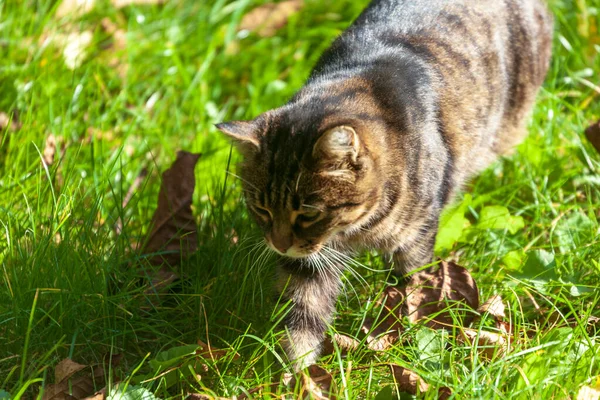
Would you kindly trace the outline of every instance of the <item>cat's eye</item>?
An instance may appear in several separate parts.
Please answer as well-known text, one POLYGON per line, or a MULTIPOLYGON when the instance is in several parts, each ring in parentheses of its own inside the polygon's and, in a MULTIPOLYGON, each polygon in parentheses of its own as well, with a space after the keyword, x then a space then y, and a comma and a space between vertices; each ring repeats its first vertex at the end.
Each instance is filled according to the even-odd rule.
POLYGON ((268 220, 272 218, 271 212, 267 209, 263 207, 255 205, 254 204, 253 208, 256 213, 262 218, 266 220, 268 220))
POLYGON ((321 214, 321 211, 315 210, 311 211, 300 214, 297 216, 297 220, 301 222, 313 222, 317 220, 321 214))

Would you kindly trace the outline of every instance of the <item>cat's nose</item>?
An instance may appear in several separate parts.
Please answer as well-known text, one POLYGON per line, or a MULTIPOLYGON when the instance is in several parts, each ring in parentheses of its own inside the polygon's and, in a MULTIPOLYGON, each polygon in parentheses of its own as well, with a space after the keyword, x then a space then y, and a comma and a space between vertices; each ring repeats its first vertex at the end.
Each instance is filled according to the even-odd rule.
POLYGON ((273 245, 280 253, 285 254, 290 247, 292 247, 293 243, 293 239, 291 235, 272 235, 271 238, 271 242, 273 245))

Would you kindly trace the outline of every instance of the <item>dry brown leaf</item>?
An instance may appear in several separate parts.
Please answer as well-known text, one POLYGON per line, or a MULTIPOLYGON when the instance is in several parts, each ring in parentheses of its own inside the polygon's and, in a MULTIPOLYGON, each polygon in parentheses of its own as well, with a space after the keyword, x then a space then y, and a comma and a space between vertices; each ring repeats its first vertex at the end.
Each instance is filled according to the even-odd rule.
POLYGON ((8 128, 8 131, 13 132, 19 129, 20 125, 17 121, 16 116, 13 115, 12 118, 6 113, 4 112, 0 112, 0 130, 4 130, 4 129, 8 128))
POLYGON ((63 40, 63 56, 65 64, 71 70, 77 69, 87 57, 88 53, 88 47, 92 44, 93 35, 92 31, 85 30, 80 32, 70 32, 63 40))
POLYGON ((127 61, 127 57, 124 57, 122 53, 127 49, 127 33, 116 25, 110 18, 106 17, 101 20, 101 26, 106 33, 112 36, 112 40, 105 50, 110 50, 111 57, 109 57, 108 63, 109 67, 115 69, 120 78, 124 80, 127 76, 127 73, 129 69, 129 64, 127 61))
POLYGON ((451 397, 452 393, 452 391, 450 388, 446 387, 440 387, 438 391, 438 394, 437 399, 440 400, 445 400, 451 397))
MULTIPOLYGON (((55 384, 47 385, 44 389, 42 400, 76 400, 85 398, 96 393, 96 386, 103 386, 105 382, 104 369, 100 366, 92 368, 83 366, 85 367, 80 369, 77 374, 74 372, 69 376, 64 377, 62 381, 57 381, 55 384), (72 376, 76 374, 78 376, 72 376)), ((61 377, 57 372, 57 378, 61 377)))
POLYGON ((354 351, 359 348, 360 343, 359 341, 351 337, 342 334, 336 333, 333 338, 327 337, 324 342, 323 347, 322 354, 326 355, 329 354, 333 354, 335 351, 334 342, 339 349, 342 353, 346 353, 350 351, 354 351))
POLYGON ((47 166, 51 166, 54 162, 55 155, 56 151, 56 140, 55 135, 51 134, 46 138, 45 145, 43 152, 43 158, 44 162, 47 166))
POLYGON ((591 125, 585 130, 585 134, 587 138, 597 151, 600 153, 600 121, 597 121, 597 122, 591 125))
POLYGON ((92 395, 85 398, 82 400, 102 400, 106 399, 106 387, 97 392, 92 395))
POLYGON ((466 328, 462 330, 457 339, 466 343, 472 346, 476 345, 479 353, 487 359, 493 359, 495 356, 500 357, 504 356, 509 350, 509 345, 507 337, 505 334, 492 332, 483 330, 479 331, 474 329, 466 328))
POLYGON ((59 383, 66 379, 70 378, 72 376, 76 373, 86 368, 86 366, 75 362, 69 358, 65 358, 55 367, 55 382, 59 383))
POLYGON ((91 44, 93 39, 93 33, 90 29, 81 31, 77 26, 67 25, 59 32, 55 30, 46 31, 40 38, 40 47, 44 48, 52 43, 60 49, 62 49, 62 53, 65 65, 72 70, 78 68, 85 60, 88 54, 88 48, 91 44))
POLYGON ((101 21, 101 25, 104 31, 112 36, 113 40, 110 46, 111 51, 124 51, 127 47, 127 34, 124 30, 119 28, 110 18, 104 17, 101 21))
MULTIPOLYGON (((216 397, 208 394, 197 393, 193 393, 195 394, 190 394, 184 399, 189 400, 231 400, 231 398, 220 397, 216 397)), ((239 396, 238 399, 240 398, 239 396)))
POLYGON ((502 299, 501 295, 494 295, 480 306, 477 311, 481 314, 488 313, 497 319, 502 319, 506 317, 505 310, 505 306, 502 299))
MULTIPOLYGON (((251 389, 246 391, 246 392, 236 396, 236 400, 244 400, 250 398, 250 399, 261 398, 266 398, 267 393, 264 393, 266 389, 269 389, 269 395, 273 395, 273 392, 275 392, 281 383, 276 381, 270 384, 265 384, 251 389)), ((283 378, 282 381, 283 383, 283 378)))
POLYGON ((56 17, 59 18, 69 17, 76 18, 81 16, 89 12, 94 8, 96 0, 63 0, 58 8, 56 12, 56 17))
MULTIPOLYGON (((313 364, 307 368, 306 372, 303 371, 299 373, 300 381, 300 386, 297 398, 303 399, 308 398, 316 400, 333 400, 337 399, 337 390, 331 374, 321 367, 315 364, 313 364)), ((292 388, 296 386, 298 382, 293 374, 283 373, 281 379, 281 383, 285 386, 292 388)))
POLYGON ((300 393, 300 398, 308 397, 317 400, 333 400, 337 398, 335 392, 335 385, 332 376, 324 369, 316 365, 311 365, 308 369, 308 374, 303 372, 301 373, 302 379, 302 387, 300 393))
POLYGON ((394 364, 389 364, 393 375, 399 387, 400 391, 412 394, 414 395, 427 392, 429 390, 429 386, 419 375, 412 371, 394 364))
MULTIPOLYGON (((230 350, 224 349, 215 349, 208 344, 199 339, 198 338, 197 343, 201 348, 196 351, 196 355, 197 355, 205 359, 210 359, 214 361, 222 358, 228 356, 230 350)), ((239 359, 239 354, 236 353, 232 359, 239 359)))
POLYGON ((291 16, 299 11, 304 5, 304 0, 289 0, 278 3, 269 3, 256 7, 244 16, 241 21, 239 27, 240 30, 255 31, 260 37, 269 37, 274 35, 277 30, 285 26, 291 16))
MULTIPOLYGON (((403 310, 411 321, 415 322, 431 316, 427 323, 433 329, 452 326, 453 321, 447 309, 452 306, 452 302, 461 302, 476 310, 480 304, 477 284, 466 269, 451 262, 443 262, 439 263, 439 267, 436 271, 427 270, 419 272, 411 276, 408 286, 403 290, 406 297, 403 310)), ((465 323, 472 319, 472 315, 465 314, 465 323)))
MULTIPOLYGON (((162 174, 162 181, 158 199, 158 205, 151 222, 152 229, 146 241, 142 251, 146 254, 150 253, 165 252, 167 254, 160 254, 150 257, 149 262, 155 266, 167 265, 173 267, 179 264, 180 260, 196 250, 197 246, 197 229, 191 208, 192 198, 195 186, 195 180, 194 169, 200 155, 187 152, 181 150, 171 167, 162 174)), ((172 279, 175 272, 164 268, 162 274, 159 278, 163 281, 172 279)))
POLYGON ((404 289, 390 286, 386 288, 376 302, 375 308, 380 309, 383 305, 382 315, 385 317, 373 328, 373 320, 367 319, 361 328, 364 333, 368 335, 366 340, 368 348, 374 351, 383 351, 391 347, 398 339, 399 333, 403 329, 401 322, 402 306, 405 298, 404 289))
POLYGON ((165 3, 166 0, 111 0, 111 4, 116 8, 121 8, 126 7, 132 5, 159 5, 165 3))
POLYGON ((600 398, 600 386, 594 387, 586 386, 582 386, 577 395, 577 400, 599 400, 600 398))
MULTIPOLYGON (((418 394, 422 394, 431 390, 431 386, 427 383, 415 372, 391 363, 390 366, 392 373, 400 391, 414 395, 418 394)), ((443 400, 447 399, 451 396, 452 392, 448 387, 442 387, 438 389, 437 399, 443 400)))
MULTIPOLYGON (((391 327, 385 320, 373 329, 373 319, 366 319, 361 329, 367 336, 366 340, 367 344, 367 348, 373 351, 384 351, 392 347, 397 341, 399 337, 399 332, 402 328, 398 322, 394 322, 391 327), (390 328, 392 332, 389 332, 390 328)), ((400 313, 400 309, 395 310, 391 309, 397 312, 398 316, 400 313)), ((397 315, 394 321, 399 321, 397 315)))
POLYGON ((392 347, 398 340, 399 336, 397 332, 389 333, 375 337, 370 335, 367 339, 367 346, 370 350, 375 351, 384 351, 392 347))

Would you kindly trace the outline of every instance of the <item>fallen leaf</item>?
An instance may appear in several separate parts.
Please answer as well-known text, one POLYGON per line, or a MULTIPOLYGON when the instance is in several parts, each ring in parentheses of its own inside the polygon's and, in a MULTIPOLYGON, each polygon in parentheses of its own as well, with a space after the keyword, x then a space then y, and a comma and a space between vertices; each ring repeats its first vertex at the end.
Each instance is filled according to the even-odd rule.
MULTIPOLYGON (((397 324, 401 329, 399 322, 395 322, 391 325, 389 325, 384 321, 373 328, 373 321, 370 319, 366 319, 361 329, 367 336, 366 340, 367 344, 367 348, 373 351, 383 351, 389 349, 398 340, 399 334, 398 329, 395 329, 397 324), (390 328, 393 331, 389 332, 390 328)), ((398 309, 398 314, 401 312, 398 309)))
MULTIPOLYGON (((184 399, 188 400, 231 400, 231 398, 220 397, 216 397, 208 394, 194 393, 195 394, 190 394, 184 399)), ((239 396, 238 399, 240 398, 239 396)))
POLYGON ((77 69, 83 62, 87 56, 87 50, 91 43, 93 38, 93 32, 86 30, 79 32, 72 32, 58 40, 64 45, 63 52, 63 56, 65 64, 71 70, 77 69))
POLYGON ((260 37, 269 37, 274 35, 277 30, 285 26, 291 16, 299 11, 304 5, 304 0, 290 0, 277 3, 270 3, 264 4, 255 8, 245 15, 240 22, 239 29, 253 32, 254 30, 260 37))
POLYGON ((102 389, 102 390, 97 392, 90 396, 84 398, 83 400, 104 400, 106 397, 106 389, 102 389))
POLYGON ((44 389, 42 400, 74 400, 83 399, 94 394, 97 390, 97 386, 103 386, 105 382, 104 369, 102 366, 90 367, 80 365, 71 361, 67 361, 63 360, 60 364, 60 368, 55 372, 56 378, 55 384, 47 385, 44 389))
POLYGON ((292 388, 296 387, 298 393, 296 398, 305 399, 303 398, 308 398, 316 400, 332 400, 337 399, 336 394, 337 390, 331 374, 321 367, 317 365, 311 365, 306 370, 299 373, 300 383, 300 387, 297 388, 298 382, 296 378, 293 374, 286 373, 282 374, 281 381, 282 385, 292 388))
MULTIPOLYGON (((208 344, 198 339, 197 343, 201 348, 196 350, 196 354, 201 357, 205 359, 209 359, 213 361, 223 358, 229 355, 230 351, 227 349, 214 349, 208 344)), ((233 359, 238 359, 240 355, 236 353, 233 357, 233 359)))
POLYGON ((412 371, 394 364, 390 364, 393 376, 400 390, 400 391, 408 393, 415 395, 424 393, 429 390, 429 386, 419 375, 412 371))
POLYGON ((40 47, 45 48, 48 44, 53 43, 58 47, 62 49, 62 53, 65 64, 69 69, 73 70, 79 67, 83 62, 87 56, 87 50, 91 43, 93 38, 93 32, 88 30, 80 31, 75 27, 69 25, 66 30, 69 32, 65 33, 53 31, 45 32, 40 38, 40 47))
POLYGON ((597 121, 597 122, 591 125, 585 130, 585 134, 587 138, 596 150, 600 153, 600 121, 597 121))
POLYGON ((452 390, 448 387, 440 387, 438 391, 437 399, 440 400, 445 400, 451 397, 452 393, 452 390))
POLYGON ((124 51, 127 47, 127 34, 124 30, 119 28, 110 18, 104 17, 101 21, 101 25, 104 31, 108 34, 112 36, 113 40, 109 48, 114 51, 124 51))
POLYGON ((482 330, 474 330, 476 329, 465 328, 460 333, 457 338, 459 340, 477 348, 478 352, 489 360, 496 356, 500 357, 504 355, 508 352, 509 348, 508 340, 506 335, 502 333, 498 333, 482 330))
POLYGON ((361 329, 364 333, 368 335, 366 340, 368 349, 375 351, 382 351, 391 347, 398 339, 399 333, 403 328, 401 324, 402 306, 405 299, 405 293, 403 289, 391 286, 385 289, 376 301, 375 308, 379 310, 384 307, 380 314, 384 316, 383 320, 377 322, 377 326, 373 326, 374 321, 370 319, 366 319, 361 329))
POLYGON ((4 129, 8 128, 8 131, 13 132, 19 129, 21 125, 18 122, 15 115, 12 116, 12 119, 8 114, 4 112, 0 112, 0 130, 4 130, 4 129))
MULTIPOLYGON (((400 391, 408 393, 413 395, 422 394, 432 390, 430 385, 427 383, 415 372, 400 366, 394 364, 390 364, 391 371, 400 391)), ((438 391, 436 398, 442 400, 444 400, 450 397, 452 393, 448 387, 440 387, 438 391)))
POLYGON ((582 386, 577 395, 577 400, 599 400, 600 398, 600 388, 598 387, 582 386))
POLYGON ((487 312, 495 318, 500 320, 506 317, 505 310, 505 306, 502 299, 501 295, 494 295, 486 301, 479 307, 477 311, 482 314, 487 312))
POLYGON ((45 145, 43 152, 43 159, 46 166, 51 166, 54 162, 55 155, 56 151, 56 140, 55 135, 51 134, 46 138, 45 145))
MULTIPOLYGON (((405 300, 403 310, 411 322, 416 322, 425 318, 429 318, 425 324, 432 328, 451 327, 454 322, 447 308, 452 308, 452 303, 457 302, 465 304, 473 309, 477 309, 479 305, 479 298, 478 289, 475 281, 466 269, 451 262, 444 262, 439 263, 439 267, 436 271, 424 270, 412 275, 408 284, 404 289, 405 300)), ((465 325, 473 317, 468 312, 465 316, 465 325)))
MULTIPOLYGON (((250 398, 250 399, 267 398, 271 398, 266 396, 267 394, 272 396, 281 383, 276 381, 270 384, 265 384, 251 389, 237 396, 236 395, 236 400, 244 400, 250 398), (270 389, 268 393, 264 393, 266 389, 270 389)), ((283 383, 283 378, 282 381, 283 383)))
POLYGON ((171 268, 179 264, 180 260, 196 250, 197 246, 197 229, 191 208, 192 198, 195 186, 194 168, 201 155, 180 151, 171 167, 162 174, 162 182, 158 197, 158 204, 151 223, 152 228, 141 251, 145 254, 160 253, 149 258, 150 265, 162 267, 157 272, 155 288, 164 286, 177 279, 177 273, 171 268))
POLYGON ((327 337, 324 343, 322 353, 323 355, 335 353, 335 349, 334 342, 337 347, 342 353, 346 353, 350 351, 354 351, 359 348, 360 342, 353 338, 343 334, 335 333, 333 338, 327 337))
MULTIPOLYGON (((367 334, 367 348, 376 351, 388 350, 399 339, 399 333, 403 330, 402 321, 402 315, 407 316, 409 321, 413 323, 428 318, 426 325, 432 328, 440 328, 452 326, 453 322, 450 313, 450 308, 457 312, 465 308, 461 306, 451 307, 457 302, 468 305, 471 309, 476 309, 479 304, 479 297, 476 283, 467 270, 451 262, 443 261, 437 270, 428 269, 414 274, 410 277, 407 287, 387 287, 377 301, 378 307, 385 307, 382 311, 383 318, 373 329, 373 321, 367 320, 361 329, 367 334)), ((465 324, 474 317, 467 313, 465 317, 465 324)))
POLYGON ((106 387, 98 391, 92 395, 84 398, 84 400, 102 400, 106 399, 106 387))
POLYGON ((55 367, 55 382, 58 383, 62 382, 64 380, 69 378, 86 367, 86 366, 75 362, 69 358, 65 358, 55 367))
POLYGON ((94 8, 95 4, 95 0, 63 0, 58 8, 56 12, 56 17, 59 18, 69 17, 76 18, 81 16, 89 12, 94 8))
POLYGON ((166 0, 111 0, 111 4, 116 8, 121 8, 126 7, 132 5, 159 5, 165 3, 166 0))
POLYGON ((308 396, 313 399, 318 400, 336 399, 335 391, 335 387, 332 376, 324 369, 316 365, 312 365, 307 368, 308 373, 303 372, 301 373, 302 379, 302 386, 299 397, 304 398, 308 396))
POLYGON ((111 35, 112 39, 108 45, 108 46, 103 49, 110 51, 110 56, 108 62, 108 66, 116 71, 121 79, 125 79, 129 70, 129 64, 126 57, 122 54, 127 50, 127 32, 119 27, 108 17, 104 17, 101 21, 101 25, 103 29, 107 34, 111 35))
POLYGON ((367 339, 367 346, 370 350, 375 351, 384 351, 392 347, 398 340, 398 333, 388 333, 383 335, 374 337, 369 336, 367 339))

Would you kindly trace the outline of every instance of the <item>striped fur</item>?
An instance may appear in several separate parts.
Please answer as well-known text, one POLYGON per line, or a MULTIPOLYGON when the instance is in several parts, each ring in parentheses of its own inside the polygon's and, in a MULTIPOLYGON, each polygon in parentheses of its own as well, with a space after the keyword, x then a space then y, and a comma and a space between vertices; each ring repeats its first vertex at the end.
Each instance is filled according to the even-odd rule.
POLYGON ((547 71, 551 51, 552 19, 541 0, 375 0, 323 55, 304 87, 285 105, 251 120, 218 124, 218 128, 235 139, 245 157, 240 169, 247 203, 273 249, 282 255, 281 281, 287 297, 294 305, 285 323, 288 331, 287 351, 298 369, 315 361, 326 326, 331 321, 345 258, 340 252, 361 248, 375 248, 393 255, 395 269, 401 274, 431 262, 440 212, 465 181, 520 142, 526 133, 527 117, 547 71))

